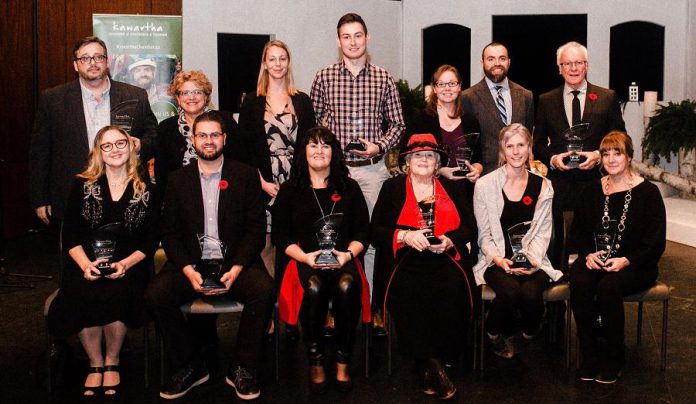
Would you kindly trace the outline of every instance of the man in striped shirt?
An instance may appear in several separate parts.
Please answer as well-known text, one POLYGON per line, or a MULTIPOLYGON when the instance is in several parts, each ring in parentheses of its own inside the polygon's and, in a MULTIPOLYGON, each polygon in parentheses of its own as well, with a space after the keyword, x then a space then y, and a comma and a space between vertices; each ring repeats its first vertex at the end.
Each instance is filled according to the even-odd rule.
MULTIPOLYGON (((391 176, 383 162, 384 153, 398 143, 405 127, 399 95, 394 79, 387 71, 369 62, 368 58, 367 47, 370 38, 364 20, 358 14, 350 13, 345 15, 338 21, 337 28, 338 37, 336 42, 342 56, 340 61, 321 70, 317 73, 311 89, 311 98, 318 124, 327 127, 337 136, 346 152, 345 157, 352 178, 358 182, 367 202, 368 208, 371 215, 383 182, 391 176), (382 122, 386 122, 386 131, 382 130, 382 122), (356 143, 361 147, 355 148, 356 143)), ((374 247, 369 247, 365 254, 365 265, 366 275, 371 287, 374 268, 374 247)))

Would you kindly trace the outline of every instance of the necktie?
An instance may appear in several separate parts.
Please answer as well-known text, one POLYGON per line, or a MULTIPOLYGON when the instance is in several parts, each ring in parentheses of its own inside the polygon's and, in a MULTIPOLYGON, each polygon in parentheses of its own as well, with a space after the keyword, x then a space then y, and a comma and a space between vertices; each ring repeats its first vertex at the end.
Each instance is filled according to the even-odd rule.
POLYGON ((502 96, 502 91, 503 87, 501 86, 494 86, 497 91, 496 103, 499 113, 501 119, 504 125, 507 125, 508 123, 507 113, 505 104, 504 100, 502 96))
POLYGON ((581 123, 581 113, 580 102, 578 96, 580 92, 579 90, 575 90, 571 92, 573 94, 572 107, 572 127, 581 123))

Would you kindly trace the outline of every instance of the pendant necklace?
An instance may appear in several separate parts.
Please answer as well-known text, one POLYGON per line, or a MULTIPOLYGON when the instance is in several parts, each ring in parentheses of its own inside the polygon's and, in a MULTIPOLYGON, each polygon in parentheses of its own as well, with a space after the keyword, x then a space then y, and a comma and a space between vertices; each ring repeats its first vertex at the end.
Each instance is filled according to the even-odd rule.
MULTIPOLYGON (((614 247, 617 251, 620 247, 620 243, 622 239, 622 233, 625 229, 625 223, 629 206, 632 198, 633 177, 631 174, 627 183, 628 187, 628 190, 625 196, 623 208, 617 228, 617 242, 614 247)), ((603 214, 601 222, 604 229, 608 230, 610 226, 609 207, 609 197, 610 177, 608 176, 604 186, 605 196, 603 214)))

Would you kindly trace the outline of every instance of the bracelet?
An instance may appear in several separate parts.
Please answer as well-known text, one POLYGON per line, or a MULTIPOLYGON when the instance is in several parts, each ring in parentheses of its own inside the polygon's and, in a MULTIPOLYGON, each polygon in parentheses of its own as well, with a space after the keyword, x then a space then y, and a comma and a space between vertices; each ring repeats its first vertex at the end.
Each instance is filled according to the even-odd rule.
POLYGON ((403 244, 405 244, 405 239, 406 235, 411 231, 409 230, 404 230, 404 234, 403 232, 400 243, 403 244))
POLYGON ((355 259, 353 252, 349 249, 348 248, 346 252, 350 255, 352 261, 353 260, 355 259))

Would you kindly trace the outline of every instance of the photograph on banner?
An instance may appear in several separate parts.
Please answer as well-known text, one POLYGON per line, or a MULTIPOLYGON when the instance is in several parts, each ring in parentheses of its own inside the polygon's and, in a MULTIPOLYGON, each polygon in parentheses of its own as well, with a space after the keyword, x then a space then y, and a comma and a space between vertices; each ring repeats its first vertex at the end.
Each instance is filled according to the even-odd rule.
POLYGON ((181 68, 182 39, 181 16, 129 15, 93 14, 93 33, 106 43, 108 50, 110 75, 113 80, 128 83, 146 90, 153 111, 158 121, 178 115, 174 100, 167 92, 174 76, 181 68))

